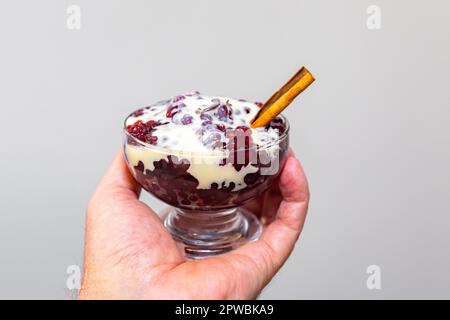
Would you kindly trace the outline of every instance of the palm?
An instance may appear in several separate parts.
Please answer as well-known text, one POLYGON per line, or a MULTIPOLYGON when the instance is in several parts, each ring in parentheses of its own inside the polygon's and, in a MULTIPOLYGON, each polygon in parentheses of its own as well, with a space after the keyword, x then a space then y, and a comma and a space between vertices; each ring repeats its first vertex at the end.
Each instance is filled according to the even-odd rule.
POLYGON ((180 249, 167 231, 154 211, 138 199, 139 189, 127 169, 121 152, 100 185, 89 206, 87 220, 85 254, 85 276, 80 297, 185 299, 196 298, 210 299, 221 298, 255 298, 286 259, 293 247, 285 243, 294 243, 301 230, 308 203, 308 188, 300 166, 294 161, 288 162, 284 171, 297 171, 296 190, 285 191, 297 196, 298 202, 282 196, 284 184, 292 186, 292 172, 281 175, 279 187, 275 187, 247 207, 268 222, 278 217, 264 232, 261 239, 228 253, 204 260, 185 260, 180 249), (292 210, 300 210, 298 216, 294 219, 285 213, 292 215, 292 210))

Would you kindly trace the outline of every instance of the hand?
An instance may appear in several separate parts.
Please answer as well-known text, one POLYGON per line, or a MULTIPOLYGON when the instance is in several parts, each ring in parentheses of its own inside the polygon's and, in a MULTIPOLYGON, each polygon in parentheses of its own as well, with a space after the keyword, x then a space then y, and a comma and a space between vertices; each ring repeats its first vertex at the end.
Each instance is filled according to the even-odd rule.
POLYGON ((307 212, 309 197, 308 183, 300 164, 291 151, 276 185, 248 207, 265 221, 270 223, 264 230, 259 240, 250 243, 228 253, 201 260, 186 260, 154 211, 139 199, 140 188, 128 170, 124 157, 123 151, 120 151, 92 197, 87 210, 83 284, 78 296, 82 299, 255 299, 288 258, 301 232, 307 212))

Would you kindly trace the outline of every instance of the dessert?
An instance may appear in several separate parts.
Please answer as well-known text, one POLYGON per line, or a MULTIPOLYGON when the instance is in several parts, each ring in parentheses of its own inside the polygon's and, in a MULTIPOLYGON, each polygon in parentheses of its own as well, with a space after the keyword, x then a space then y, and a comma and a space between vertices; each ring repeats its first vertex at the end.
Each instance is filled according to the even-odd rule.
POLYGON ((271 186, 280 173, 287 155, 289 140, 289 123, 280 113, 300 93, 313 82, 314 78, 306 68, 302 68, 264 104, 240 99, 202 95, 198 92, 187 93, 137 110, 126 118, 124 126, 124 149, 130 171, 141 186, 153 195, 171 206, 162 213, 165 227, 182 246, 187 257, 196 259, 225 252, 258 238, 262 230, 262 223, 244 207, 250 200, 255 199, 271 186))
POLYGON ((205 96, 195 92, 178 96, 135 111, 125 120, 125 152, 131 171, 139 183, 148 191, 158 198, 175 207, 186 210, 207 212, 235 208, 254 198, 268 188, 279 172, 288 149, 288 124, 284 117, 279 116, 263 127, 251 128, 250 123, 260 109, 260 103, 221 97, 205 96))

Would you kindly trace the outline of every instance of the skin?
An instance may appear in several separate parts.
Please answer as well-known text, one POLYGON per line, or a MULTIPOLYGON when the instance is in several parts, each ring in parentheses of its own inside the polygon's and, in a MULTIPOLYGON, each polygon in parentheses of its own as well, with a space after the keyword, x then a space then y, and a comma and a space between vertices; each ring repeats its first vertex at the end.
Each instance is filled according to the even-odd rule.
POLYGON ((149 206, 139 200, 140 188, 128 170, 123 151, 119 151, 107 172, 98 186, 87 209, 83 284, 79 294, 80 299, 255 299, 288 258, 292 251, 303 227, 308 207, 309 197, 308 183, 300 163, 290 150, 286 163, 278 180, 271 189, 246 207, 252 211, 267 225, 259 239, 228 253, 201 260, 186 260, 157 215, 149 206))

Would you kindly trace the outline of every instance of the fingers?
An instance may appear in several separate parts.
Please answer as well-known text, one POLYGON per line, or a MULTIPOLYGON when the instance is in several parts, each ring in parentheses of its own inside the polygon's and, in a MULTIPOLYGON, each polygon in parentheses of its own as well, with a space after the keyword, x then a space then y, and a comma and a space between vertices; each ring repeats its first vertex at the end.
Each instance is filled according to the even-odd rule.
POLYGON ((309 189, 307 179, 299 160, 295 156, 292 150, 290 149, 287 162, 281 174, 280 179, 279 187, 283 197, 283 199, 292 202, 302 202, 309 201, 309 189))
POLYGON ((279 179, 279 187, 282 198, 274 220, 263 232, 259 240, 242 247, 235 251, 236 254, 249 257, 259 269, 262 279, 263 284, 267 283, 284 263, 291 253, 300 234, 306 217, 308 206, 309 196, 309 192, 307 180, 299 161, 290 153, 279 179))
POLYGON ((282 198, 276 217, 273 223, 268 226, 261 236, 261 240, 265 242, 273 251, 275 264, 280 267, 288 257, 294 247, 295 243, 299 236, 305 220, 308 207, 309 197, 309 190, 306 177, 299 161, 294 156, 290 156, 287 161, 286 165, 280 177, 279 186, 282 198))

